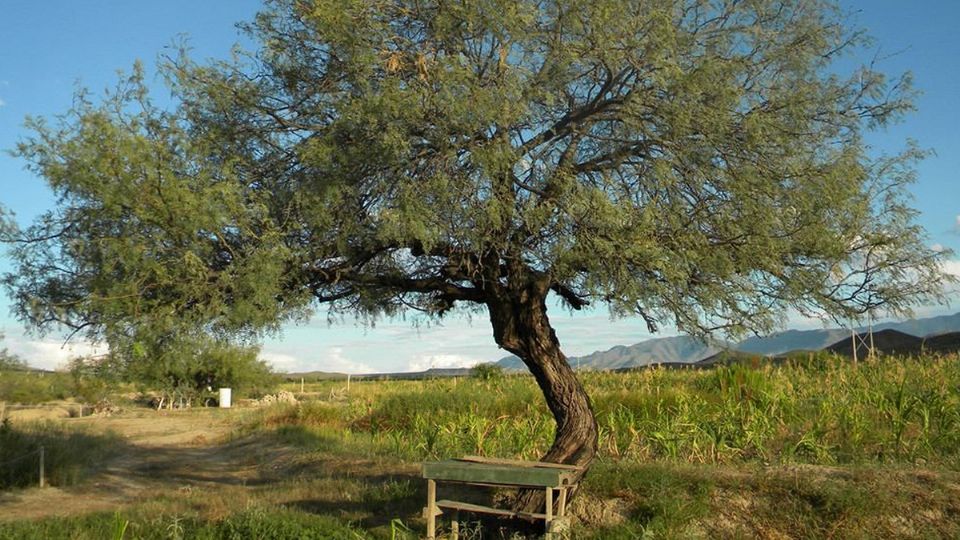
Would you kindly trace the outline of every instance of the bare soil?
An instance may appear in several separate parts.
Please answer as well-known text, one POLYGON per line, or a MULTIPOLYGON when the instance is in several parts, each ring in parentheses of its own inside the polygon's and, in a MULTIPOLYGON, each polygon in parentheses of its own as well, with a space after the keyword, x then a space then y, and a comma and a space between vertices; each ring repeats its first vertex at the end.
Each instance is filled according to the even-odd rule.
POLYGON ((142 501, 158 495, 188 491, 206 486, 232 485, 241 487, 265 481, 261 464, 265 448, 248 440, 228 440, 237 416, 245 411, 216 409, 154 412, 146 410, 106 417, 68 418, 58 414, 64 406, 47 407, 18 411, 20 419, 47 419, 58 418, 67 425, 114 432, 123 438, 119 451, 109 463, 101 464, 98 473, 78 486, 66 488, 49 487, 24 489, 0 494, 0 520, 34 519, 51 516, 65 516, 95 511, 112 510, 133 502, 142 501))

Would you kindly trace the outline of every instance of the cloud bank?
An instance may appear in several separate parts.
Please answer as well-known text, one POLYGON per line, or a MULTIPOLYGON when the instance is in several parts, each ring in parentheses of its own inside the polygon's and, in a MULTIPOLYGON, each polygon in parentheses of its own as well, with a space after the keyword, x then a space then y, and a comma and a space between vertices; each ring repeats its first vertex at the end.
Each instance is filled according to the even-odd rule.
POLYGON ((30 339, 21 334, 6 335, 4 340, 0 343, 0 347, 5 347, 11 353, 25 360, 32 367, 49 370, 66 368, 70 360, 79 357, 103 354, 107 352, 105 347, 82 340, 74 340, 66 344, 56 339, 30 339))

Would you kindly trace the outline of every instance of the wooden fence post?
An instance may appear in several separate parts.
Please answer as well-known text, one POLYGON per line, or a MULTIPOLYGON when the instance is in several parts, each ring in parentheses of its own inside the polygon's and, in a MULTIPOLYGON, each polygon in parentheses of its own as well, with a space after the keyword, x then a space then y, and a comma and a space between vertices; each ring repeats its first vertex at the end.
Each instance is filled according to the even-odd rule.
POLYGON ((45 487, 45 450, 43 446, 41 446, 39 452, 39 487, 41 488, 45 487))

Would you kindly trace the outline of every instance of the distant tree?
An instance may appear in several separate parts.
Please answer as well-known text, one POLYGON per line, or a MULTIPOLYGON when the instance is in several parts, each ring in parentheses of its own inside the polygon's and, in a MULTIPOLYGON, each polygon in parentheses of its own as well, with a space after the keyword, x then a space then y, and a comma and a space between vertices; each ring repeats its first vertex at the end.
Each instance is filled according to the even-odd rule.
MULTIPOLYGON (((16 355, 9 352, 5 347, 0 350, 0 371, 16 370, 18 371, 27 369, 27 364, 23 359, 16 355)), ((0 333, 0 343, 3 340, 4 336, 0 333)))
POLYGON ((567 363, 547 315, 551 292, 575 310, 599 301, 617 316, 640 315, 652 331, 665 322, 691 334, 766 332, 780 324, 789 309, 847 319, 875 311, 901 315, 917 302, 939 298, 945 277, 907 202, 913 163, 924 154, 910 145, 902 155, 879 156, 864 143, 864 131, 889 124, 913 107, 909 75, 891 79, 867 65, 842 76, 835 59, 868 43, 833 3, 825 0, 704 1, 700 0, 471 0, 273 0, 246 29, 262 44, 257 53, 201 66, 182 53, 162 67, 177 104, 164 110, 150 102, 140 69, 100 104, 81 92, 74 108, 55 125, 30 119, 35 134, 17 149, 60 198, 57 208, 39 219, 13 251, 18 268, 5 278, 21 318, 36 325, 59 324, 115 344, 188 326, 226 335, 248 335, 307 314, 317 304, 366 319, 413 309, 438 317, 461 305, 488 312, 495 342, 524 361, 541 388, 557 424, 556 439, 543 460, 589 465, 597 450, 597 426, 588 397, 567 363))
POLYGON ((70 377, 70 388, 72 395, 83 403, 96 407, 100 403, 108 400, 111 394, 116 391, 116 384, 122 381, 122 366, 118 365, 111 356, 93 356, 89 357, 76 357, 69 360, 67 366, 70 377))
POLYGON ((503 367, 495 363, 481 363, 472 367, 470 371, 471 377, 484 381, 491 382, 501 380, 504 376, 504 371, 503 367))
POLYGON ((0 350, 0 371, 5 371, 12 370, 21 371, 27 369, 28 366, 24 360, 16 355, 9 353, 6 348, 5 349, 0 350))
POLYGON ((275 381, 269 365, 258 357, 259 347, 243 347, 213 340, 179 338, 148 345, 139 342, 129 351, 115 352, 123 366, 124 379, 139 385, 145 390, 159 391, 163 403, 171 407, 184 404, 204 403, 213 396, 213 392, 222 387, 232 388, 236 394, 253 393, 271 387, 275 381))

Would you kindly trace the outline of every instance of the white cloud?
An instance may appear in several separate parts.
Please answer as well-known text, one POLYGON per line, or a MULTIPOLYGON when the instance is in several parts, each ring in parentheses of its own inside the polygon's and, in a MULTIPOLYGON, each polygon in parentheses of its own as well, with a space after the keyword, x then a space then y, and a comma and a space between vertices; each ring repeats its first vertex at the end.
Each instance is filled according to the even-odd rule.
POLYGON ((425 371, 432 368, 467 368, 492 359, 482 359, 452 354, 437 354, 429 355, 419 356, 409 361, 405 371, 416 372, 425 371))
POLYGON ((96 345, 86 341, 78 340, 65 344, 61 341, 48 339, 28 339, 22 336, 16 336, 5 339, 3 344, 10 352, 22 358, 32 367, 44 369, 56 369, 66 367, 69 361, 74 358, 84 356, 98 355, 106 353, 106 347, 96 345))
POLYGON ((1 97, 0 99, 0 107, 2 107, 6 105, 6 103, 1 97))
POLYGON ((276 352, 264 351, 259 354, 259 358, 265 361, 276 371, 285 372, 296 371, 295 367, 299 364, 299 360, 294 356, 276 352))
POLYGON ((942 252, 946 249, 945 248, 942 244, 938 243, 935 243, 930 246, 933 251, 938 253, 942 252))
POLYGON ((347 357, 344 353, 344 348, 339 346, 329 347, 324 350, 317 347, 311 347, 299 344, 273 343, 264 346, 259 357, 268 362, 276 371, 283 372, 319 371, 349 373, 353 374, 370 373, 383 370, 372 369, 369 365, 359 362, 347 357))
POLYGON ((369 373, 373 371, 370 367, 362 363, 354 361, 348 358, 344 354, 344 349, 341 347, 330 347, 325 356, 321 361, 322 369, 329 371, 352 373, 369 373))
POLYGON ((942 267, 945 272, 956 276, 960 277, 960 260, 952 259, 954 260, 947 260, 942 262, 942 267))

